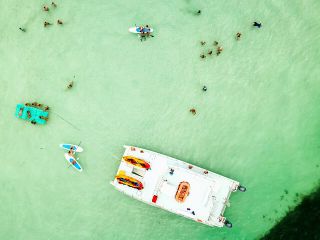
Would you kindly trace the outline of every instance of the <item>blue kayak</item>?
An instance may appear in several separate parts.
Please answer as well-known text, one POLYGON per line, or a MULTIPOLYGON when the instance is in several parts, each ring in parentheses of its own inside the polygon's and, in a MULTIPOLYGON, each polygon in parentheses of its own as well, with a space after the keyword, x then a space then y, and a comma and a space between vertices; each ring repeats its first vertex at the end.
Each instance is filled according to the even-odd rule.
POLYGON ((65 153, 65 157, 69 164, 73 166, 74 168, 80 172, 82 171, 82 168, 76 159, 68 154, 69 153, 65 153))
POLYGON ((26 106, 23 104, 17 104, 15 114, 16 117, 22 119, 29 121, 33 121, 37 123, 38 124, 44 124, 47 122, 45 121, 47 120, 39 118, 42 117, 47 118, 49 113, 40 109, 34 107, 26 106), (30 117, 28 116, 28 112, 30 113, 30 117))

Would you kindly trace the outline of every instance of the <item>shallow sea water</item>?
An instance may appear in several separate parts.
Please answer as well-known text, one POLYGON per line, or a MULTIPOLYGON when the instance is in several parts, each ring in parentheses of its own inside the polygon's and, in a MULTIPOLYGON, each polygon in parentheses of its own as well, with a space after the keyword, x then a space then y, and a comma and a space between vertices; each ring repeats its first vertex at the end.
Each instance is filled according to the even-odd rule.
POLYGON ((193 1, 189 0, 167 1, 64 1, 56 0, 58 7, 47 12, 42 11, 43 4, 50 5, 51 1, 34 1, 0 0, 0 155, 0 223, 0 240, 121 239, 257 239, 274 225, 293 206, 299 202, 301 194, 309 194, 320 178, 319 157, 320 75, 320 16, 320 2, 315 0, 299 1, 193 1), (231 198, 231 206, 224 214, 234 225, 233 229, 212 228, 136 201, 115 190, 109 183, 115 175, 125 144, 138 146, 155 151, 195 164, 239 181, 247 187, 247 193, 234 193, 231 198), (49 123, 44 126, 35 126, 14 117, 16 103, 37 101, 51 106, 49 123), (68 167, 59 144, 65 142, 80 143, 85 151, 79 155, 84 171, 79 173, 68 167), (136 24, 150 24, 155 30, 155 37, 141 43, 135 35, 128 33, 128 27, 136 24), (199 55, 213 48, 215 39, 224 47, 223 54, 200 60, 199 55), (63 26, 53 25, 44 29, 44 20, 54 23, 59 18, 65 22, 63 26), (255 19, 263 23, 262 29, 255 29, 250 26, 255 19), (235 34, 238 30, 243 33, 241 41, 235 41, 235 34), (74 87, 66 91, 66 84, 74 79, 74 87), (197 116, 190 115, 189 109, 195 107, 197 116), (200 17, 192 14, 199 9, 203 10, 200 17), (27 28, 26 34, 18 30, 19 26, 27 28), (208 42, 204 47, 199 44, 201 40, 208 42), (208 92, 201 91, 203 85, 207 86, 208 92))

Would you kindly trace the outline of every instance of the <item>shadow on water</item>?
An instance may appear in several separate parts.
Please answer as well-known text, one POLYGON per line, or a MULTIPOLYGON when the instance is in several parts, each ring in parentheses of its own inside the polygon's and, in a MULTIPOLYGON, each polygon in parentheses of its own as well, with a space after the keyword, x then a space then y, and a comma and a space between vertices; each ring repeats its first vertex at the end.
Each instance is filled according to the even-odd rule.
MULTIPOLYGON (((312 193, 304 198, 300 204, 293 209, 289 211, 287 215, 265 235, 260 240, 271 240, 275 239, 279 240, 284 239, 292 239, 290 240, 299 239, 320 239, 320 230, 318 226, 318 222, 320 217, 320 185, 318 185, 318 188, 312 193)), ((295 195, 298 196, 298 194, 295 195)))

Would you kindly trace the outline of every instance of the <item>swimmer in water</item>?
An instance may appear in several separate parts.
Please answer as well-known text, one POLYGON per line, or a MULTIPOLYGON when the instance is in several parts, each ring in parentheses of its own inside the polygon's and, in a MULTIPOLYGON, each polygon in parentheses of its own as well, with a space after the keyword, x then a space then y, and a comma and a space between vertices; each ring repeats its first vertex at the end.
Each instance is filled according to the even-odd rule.
POLYGON ((57 24, 62 25, 63 23, 59 18, 57 21, 57 24))
POLYGON ((213 51, 211 50, 209 50, 208 53, 208 55, 212 55, 213 51))
POLYGON ((53 7, 57 7, 56 3, 52 2, 51 4, 53 7))
POLYGON ((45 11, 49 11, 49 8, 46 6, 44 6, 43 9, 45 11))
POLYGON ((44 111, 48 111, 49 110, 49 106, 46 106, 44 109, 44 111))
POLYGON ((70 89, 73 87, 73 81, 72 81, 68 84, 67 88, 70 89))
POLYGON ((218 42, 216 41, 214 41, 213 45, 216 46, 218 45, 218 42))
POLYGON ((22 32, 26 32, 26 29, 19 27, 19 28, 22 32))
POLYGON ((200 42, 202 46, 206 44, 206 42, 204 41, 202 41, 200 42))
POLYGON ((216 54, 219 55, 220 55, 223 50, 223 48, 219 46, 217 49, 217 50, 216 54))
POLYGON ((201 58, 203 59, 207 57, 203 54, 201 54, 200 57, 201 58))
POLYGON ((205 91, 207 91, 207 87, 205 86, 203 86, 202 90, 205 91))
POLYGON ((200 15, 201 14, 201 10, 199 10, 194 14, 196 15, 200 15))
POLYGON ((50 23, 45 21, 44 23, 44 27, 46 27, 53 24, 50 23))
POLYGON ((261 28, 262 26, 262 24, 257 22, 253 22, 253 26, 256 27, 261 28))
POLYGON ((236 40, 240 40, 242 34, 239 32, 236 34, 236 40))
POLYGON ((196 110, 193 108, 189 110, 193 115, 196 115, 196 110))
POLYGON ((36 125, 36 121, 32 120, 31 123, 31 124, 36 125))
POLYGON ((146 33, 148 37, 150 37, 148 36, 154 37, 151 33, 151 27, 148 25, 146 25, 147 32, 146 33))

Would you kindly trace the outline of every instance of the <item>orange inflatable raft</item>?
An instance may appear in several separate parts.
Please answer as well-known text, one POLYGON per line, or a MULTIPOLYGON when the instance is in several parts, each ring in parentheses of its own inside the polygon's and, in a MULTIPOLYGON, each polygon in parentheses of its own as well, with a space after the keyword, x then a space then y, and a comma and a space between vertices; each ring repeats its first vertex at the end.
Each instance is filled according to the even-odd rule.
POLYGON ((187 182, 181 182, 178 187, 175 197, 176 201, 181 202, 179 203, 183 203, 186 199, 189 194, 190 190, 190 184, 187 182))

